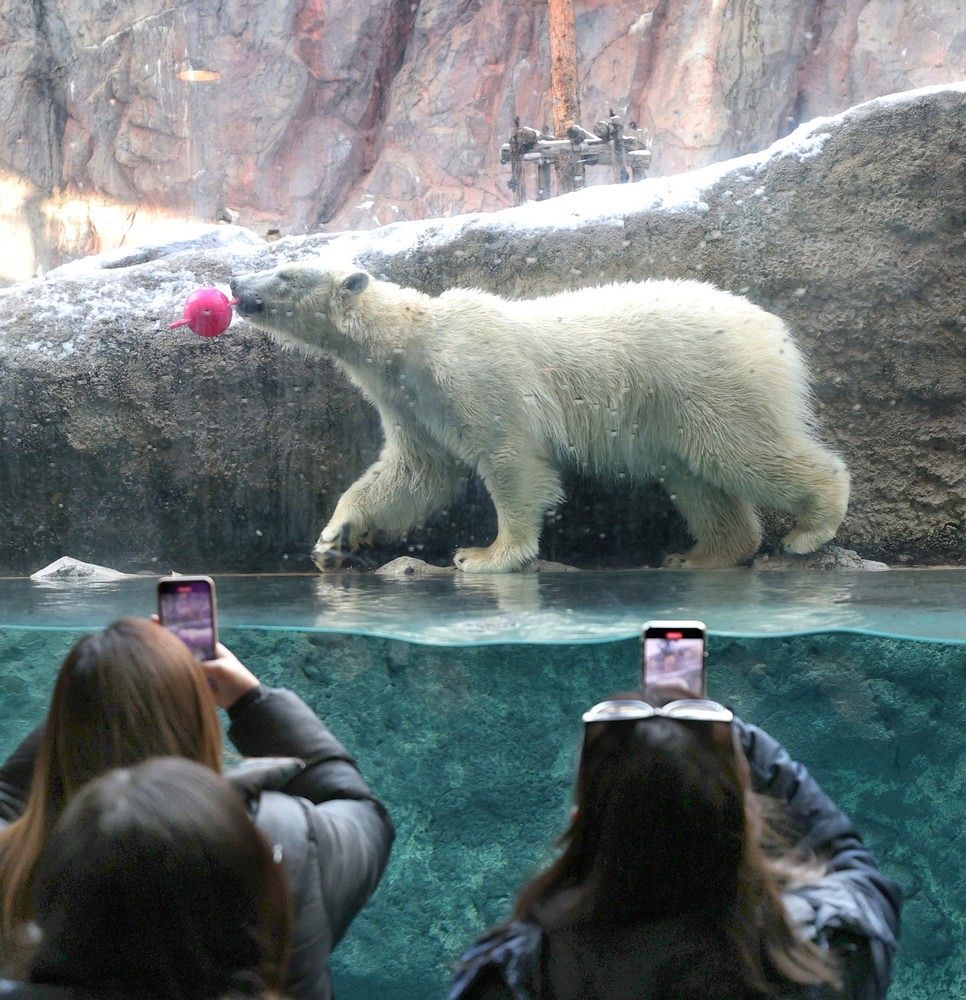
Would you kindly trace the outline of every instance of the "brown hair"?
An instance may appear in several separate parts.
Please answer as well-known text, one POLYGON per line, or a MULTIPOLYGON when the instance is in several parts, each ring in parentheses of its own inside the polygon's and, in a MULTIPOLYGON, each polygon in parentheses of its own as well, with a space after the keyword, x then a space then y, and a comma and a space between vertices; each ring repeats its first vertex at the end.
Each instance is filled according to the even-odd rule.
POLYGON ((625 925, 684 916, 702 922, 730 959, 735 974, 747 990, 771 994, 795 984, 838 984, 837 972, 819 949, 796 934, 785 911, 780 891, 804 872, 813 876, 787 853, 768 854, 761 844, 774 842, 750 785, 750 771, 729 724, 653 719, 590 723, 586 728, 575 788, 575 811, 560 841, 562 852, 553 863, 521 889, 512 915, 517 920, 538 920, 545 930, 591 924, 625 925))
POLYGON ((69 651, 58 673, 38 752, 24 814, 0 833, 0 953, 4 964, 19 972, 24 961, 23 926, 31 917, 30 895, 38 859, 54 824, 70 799, 86 782, 112 768, 130 765, 154 756, 183 756, 220 771, 221 761, 221 734, 215 707, 201 667, 183 643, 162 627, 144 619, 120 619, 101 632, 82 636, 69 651))
POLYGON ((221 776, 192 761, 171 757, 153 759, 128 769, 111 771, 85 786, 69 803, 51 833, 37 866, 34 911, 42 939, 31 962, 30 981, 86 988, 104 994, 178 1000, 262 995, 265 989, 283 985, 291 920, 287 878, 269 843, 253 823, 238 792, 221 776))

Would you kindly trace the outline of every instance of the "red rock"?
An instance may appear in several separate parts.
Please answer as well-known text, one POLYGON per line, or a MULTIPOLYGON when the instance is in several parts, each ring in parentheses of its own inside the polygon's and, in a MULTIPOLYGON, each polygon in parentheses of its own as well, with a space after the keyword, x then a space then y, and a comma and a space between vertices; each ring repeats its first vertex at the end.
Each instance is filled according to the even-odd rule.
MULTIPOLYGON (((498 0, 282 0, 170 6, 160 0, 135 0, 121 7, 106 0, 63 0, 39 24, 15 7, 0 23, 0 189, 4 194, 0 235, 13 251, 0 266, 0 283, 18 280, 80 254, 129 242, 159 218, 181 217, 212 221, 230 207, 242 225, 285 233, 375 226, 399 220, 492 210, 509 204, 508 168, 499 166, 499 148, 516 116, 536 126, 551 121, 546 5, 498 0), (175 75, 190 64, 220 72, 217 84, 188 84, 175 75)), ((653 174, 674 173, 768 145, 800 122, 878 95, 963 78, 965 68, 955 47, 960 15, 958 0, 869 4, 866 0, 797 0, 769 5, 736 0, 709 9, 702 0, 574 0, 582 84, 580 98, 584 125, 593 125, 611 107, 646 126, 653 136, 653 174)), ((608 170, 589 173, 590 183, 609 181, 608 170)))

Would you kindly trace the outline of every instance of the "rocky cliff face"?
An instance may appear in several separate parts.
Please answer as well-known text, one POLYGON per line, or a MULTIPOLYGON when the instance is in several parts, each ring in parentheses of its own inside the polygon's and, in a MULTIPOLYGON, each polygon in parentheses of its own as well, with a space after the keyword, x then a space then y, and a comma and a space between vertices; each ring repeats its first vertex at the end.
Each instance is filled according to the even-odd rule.
MULTIPOLYGON (((0 293, 0 547, 0 571, 32 571, 64 554, 125 569, 232 570, 309 569, 307 553, 343 489, 375 458, 381 438, 375 413, 330 365, 287 352, 243 322, 212 342, 166 328, 192 289, 285 260, 307 259, 324 247, 354 256, 383 277, 433 293, 455 284, 521 297, 627 278, 699 277, 748 297, 787 320, 813 370, 821 436, 845 457, 853 476, 852 502, 837 542, 887 562, 952 563, 965 559, 966 359, 962 304, 966 297, 961 243, 966 87, 913 93, 864 105, 834 120, 819 120, 766 151, 683 176, 586 191, 497 213, 267 243, 230 226, 171 246, 69 264, 45 278, 0 293)), ((583 566, 652 565, 685 543, 681 522, 658 486, 618 491, 591 480, 571 479, 566 503, 544 529, 542 556, 583 566)), ((490 541, 494 518, 485 490, 469 481, 454 509, 377 558, 410 553, 447 562, 455 546, 490 541)), ((782 527, 770 521, 772 541, 782 527)))
MULTIPOLYGON (((495 0, 203 0, 187 4, 164 0, 42 0, 19 0, 0 21, 0 235, 11 252, 0 266, 0 282, 23 280, 66 259, 120 245, 159 223, 231 217, 260 232, 303 233, 497 209, 510 203, 498 149, 515 116, 538 126, 551 119, 546 5, 495 0), (176 75, 191 68, 217 71, 218 82, 189 84, 176 75)), ((732 0, 709 7, 701 0, 574 0, 580 63, 582 116, 589 126, 613 106, 653 134, 654 174, 670 174, 766 146, 804 121, 874 96, 965 76, 959 1, 799 0, 777 4, 732 0)))

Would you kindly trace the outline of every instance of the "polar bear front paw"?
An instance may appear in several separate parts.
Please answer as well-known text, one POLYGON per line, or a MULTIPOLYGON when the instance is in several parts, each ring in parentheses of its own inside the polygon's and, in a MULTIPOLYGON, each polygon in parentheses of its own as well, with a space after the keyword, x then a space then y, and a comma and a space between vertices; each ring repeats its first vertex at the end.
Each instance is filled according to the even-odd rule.
POLYGON ((312 551, 311 558, 319 570, 326 571, 337 569, 347 561, 356 561, 352 553, 369 540, 369 535, 359 531, 349 522, 344 522, 340 525, 326 527, 312 551))
POLYGON ((525 562, 529 561, 525 555, 513 553, 495 545, 483 548, 477 547, 470 547, 457 550, 454 556, 454 563, 457 569, 470 573, 506 573, 518 571, 525 562))
POLYGON ((340 568, 347 553, 335 544, 331 543, 324 543, 319 541, 311 552, 311 557, 318 569, 324 572, 340 568))

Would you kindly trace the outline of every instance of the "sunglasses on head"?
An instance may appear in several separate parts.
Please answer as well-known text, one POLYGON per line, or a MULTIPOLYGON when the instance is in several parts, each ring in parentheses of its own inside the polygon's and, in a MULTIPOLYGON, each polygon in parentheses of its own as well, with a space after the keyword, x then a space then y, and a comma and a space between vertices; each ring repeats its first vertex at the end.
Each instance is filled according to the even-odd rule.
POLYGON ((601 702, 582 714, 583 723, 638 720, 658 717, 686 721, 715 722, 730 723, 734 717, 733 712, 721 704, 705 699, 685 699, 673 701, 658 708, 644 701, 629 700, 612 700, 601 702))

